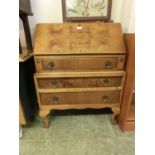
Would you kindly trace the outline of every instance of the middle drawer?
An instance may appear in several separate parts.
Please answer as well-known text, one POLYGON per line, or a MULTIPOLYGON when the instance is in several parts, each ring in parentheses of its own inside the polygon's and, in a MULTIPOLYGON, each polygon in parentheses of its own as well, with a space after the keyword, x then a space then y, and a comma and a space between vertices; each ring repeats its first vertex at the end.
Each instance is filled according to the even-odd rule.
POLYGON ((73 72, 67 73, 67 72, 44 74, 35 74, 36 81, 39 89, 44 89, 63 88, 82 88, 101 87, 117 87, 121 86, 124 78, 125 73, 122 71, 118 72, 92 72, 84 72, 86 73, 78 72, 73 72))
POLYGON ((103 77, 101 78, 44 78, 38 79, 38 82, 39 88, 47 89, 54 88, 81 88, 85 87, 83 88, 94 87, 117 87, 121 85, 121 83, 122 77, 103 77))

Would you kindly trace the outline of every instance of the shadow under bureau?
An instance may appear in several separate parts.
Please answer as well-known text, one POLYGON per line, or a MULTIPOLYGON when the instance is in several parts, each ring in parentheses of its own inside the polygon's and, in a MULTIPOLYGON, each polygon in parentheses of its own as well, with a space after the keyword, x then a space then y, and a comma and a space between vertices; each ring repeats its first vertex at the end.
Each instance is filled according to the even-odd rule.
POLYGON ((51 110, 58 109, 62 110, 66 109, 107 108, 111 108, 113 113, 112 118, 112 122, 116 123, 115 117, 120 113, 120 109, 125 79, 125 74, 124 67, 126 52, 124 44, 123 35, 120 23, 64 23, 62 24, 39 24, 36 26, 35 39, 34 53, 36 72, 34 76, 40 110, 39 114, 43 121, 44 127, 48 127, 48 121, 47 117, 51 110))

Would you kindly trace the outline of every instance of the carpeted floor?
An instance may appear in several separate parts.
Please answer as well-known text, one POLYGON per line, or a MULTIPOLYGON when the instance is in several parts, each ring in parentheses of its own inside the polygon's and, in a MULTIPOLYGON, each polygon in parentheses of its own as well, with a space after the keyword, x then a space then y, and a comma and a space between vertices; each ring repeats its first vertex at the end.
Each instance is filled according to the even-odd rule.
POLYGON ((31 126, 27 127, 23 127, 23 136, 20 140, 20 155, 134 155, 135 149, 135 144, 134 139, 135 137, 134 132, 126 132, 124 133, 120 130, 118 125, 111 125, 111 115, 80 115, 74 116, 76 115, 62 116, 53 116, 49 119, 51 120, 49 129, 42 128, 40 121, 37 117, 36 120, 31 126))

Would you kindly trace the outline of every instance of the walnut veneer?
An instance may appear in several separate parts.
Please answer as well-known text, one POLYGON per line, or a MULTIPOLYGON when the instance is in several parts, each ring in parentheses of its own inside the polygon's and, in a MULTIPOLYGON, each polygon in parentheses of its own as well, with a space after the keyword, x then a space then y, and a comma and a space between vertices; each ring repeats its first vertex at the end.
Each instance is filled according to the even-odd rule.
POLYGON ((51 110, 58 109, 73 109, 96 108, 109 108, 113 111, 112 120, 115 123, 115 118, 120 112, 120 108, 124 86, 125 78, 125 74, 124 67, 126 52, 124 44, 122 31, 119 23, 66 23, 62 24, 38 24, 36 28, 34 52, 35 64, 37 73, 34 76, 37 93, 40 109, 40 116, 43 120, 44 126, 48 128, 48 121, 47 116, 51 110))
POLYGON ((127 51, 127 57, 126 61, 125 70, 127 74, 126 79, 124 91, 123 95, 121 108, 121 112, 118 118, 119 125, 123 132, 124 131, 134 131, 135 129, 135 34, 131 33, 127 34, 124 34, 124 38, 127 51))

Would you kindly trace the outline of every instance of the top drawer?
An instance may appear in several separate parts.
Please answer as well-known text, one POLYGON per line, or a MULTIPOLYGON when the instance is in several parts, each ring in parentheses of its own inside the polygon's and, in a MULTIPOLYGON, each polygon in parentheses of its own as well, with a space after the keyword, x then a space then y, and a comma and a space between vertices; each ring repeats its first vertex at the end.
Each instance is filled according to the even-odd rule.
POLYGON ((88 56, 84 55, 86 56, 35 56, 35 63, 37 72, 44 72, 59 71, 66 70, 64 71, 70 70, 68 71, 81 70, 79 71, 86 70, 123 70, 124 67, 125 55, 106 55, 88 56))

